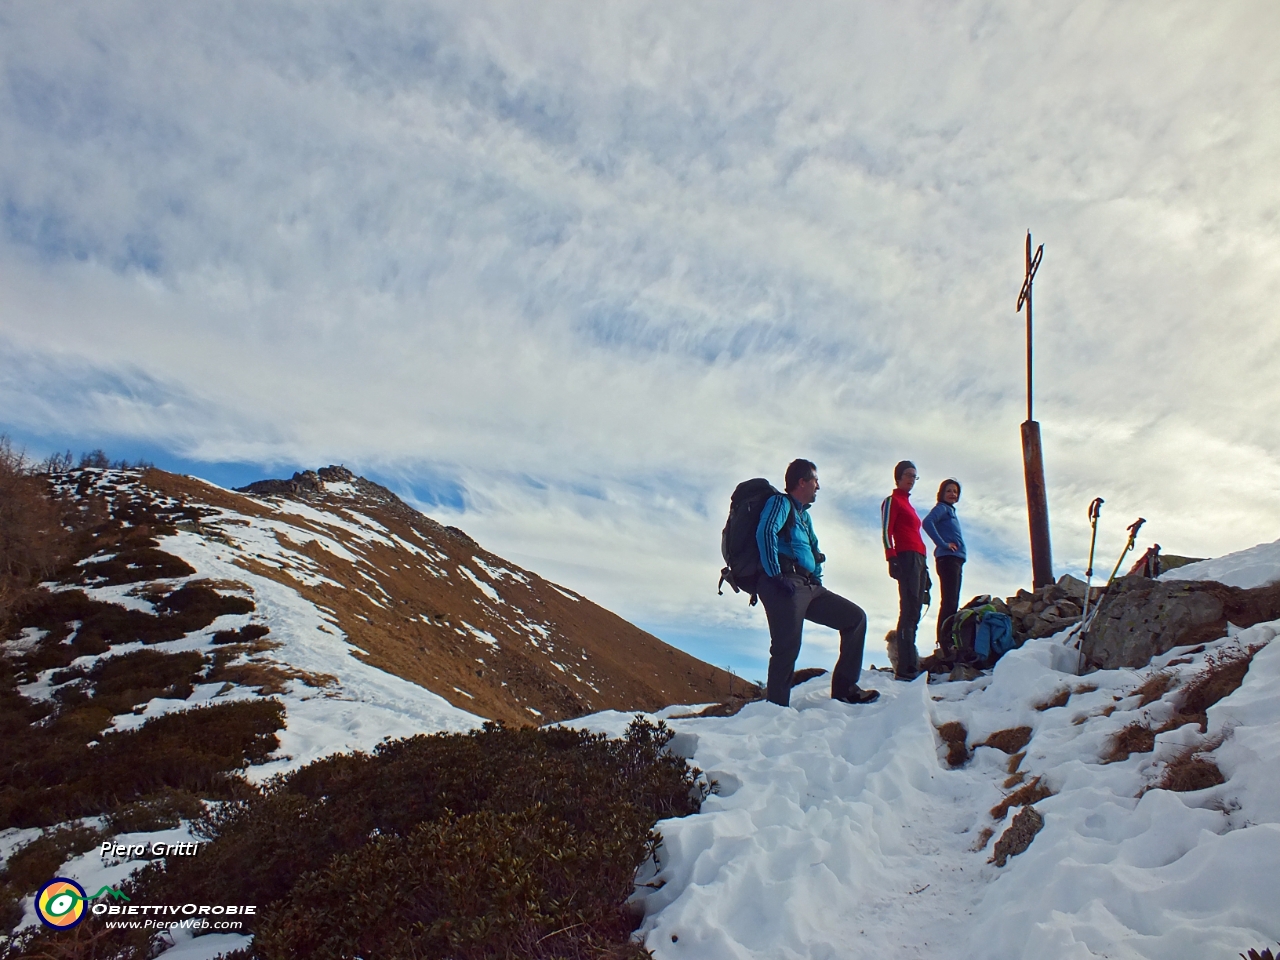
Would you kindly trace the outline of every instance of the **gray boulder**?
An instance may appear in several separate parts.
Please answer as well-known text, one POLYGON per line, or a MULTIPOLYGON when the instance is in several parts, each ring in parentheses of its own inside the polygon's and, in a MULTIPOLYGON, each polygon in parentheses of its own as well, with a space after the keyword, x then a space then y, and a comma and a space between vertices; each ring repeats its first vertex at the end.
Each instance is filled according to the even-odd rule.
POLYGON ((1083 640, 1083 654, 1086 670, 1145 666, 1153 657, 1179 646, 1201 643, 1224 636, 1228 621, 1241 628, 1280 617, 1280 583, 1247 591, 1210 581, 1158 581, 1138 576, 1127 576, 1114 581, 1101 601, 1083 640))

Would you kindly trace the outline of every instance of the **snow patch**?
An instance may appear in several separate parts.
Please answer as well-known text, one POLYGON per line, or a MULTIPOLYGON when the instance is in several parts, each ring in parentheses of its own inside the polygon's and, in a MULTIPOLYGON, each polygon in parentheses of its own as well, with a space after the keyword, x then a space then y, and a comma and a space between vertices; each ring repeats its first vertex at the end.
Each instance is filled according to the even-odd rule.
POLYGON ((1162 574, 1160 580, 1209 580, 1244 589, 1249 589, 1268 585, 1280 579, 1280 539, 1216 558, 1185 565, 1162 574))

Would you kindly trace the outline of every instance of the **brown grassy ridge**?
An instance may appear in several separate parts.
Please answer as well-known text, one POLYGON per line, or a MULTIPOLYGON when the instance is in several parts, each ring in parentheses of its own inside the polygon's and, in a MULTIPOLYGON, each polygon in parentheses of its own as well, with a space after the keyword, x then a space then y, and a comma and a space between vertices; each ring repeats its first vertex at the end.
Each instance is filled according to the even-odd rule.
MULTIPOLYGON (((674 703, 736 702, 751 684, 679 651, 587 600, 567 597, 542 578, 480 548, 468 538, 416 512, 377 486, 359 480, 360 498, 331 495, 259 498, 214 488, 199 481, 152 470, 142 475, 143 484, 158 495, 179 498, 193 507, 201 505, 236 511, 248 518, 269 516, 298 528, 288 547, 307 557, 323 575, 343 586, 309 587, 291 574, 245 555, 236 560, 244 569, 294 588, 307 599, 328 610, 365 661, 425 687, 466 711, 522 725, 563 719, 605 709, 652 710, 674 703), (295 500, 324 511, 358 510, 410 544, 439 557, 429 563, 451 575, 442 579, 402 548, 360 541, 342 529, 318 525, 289 510, 295 500), (490 580, 477 562, 514 571, 524 578, 504 577, 495 585, 504 602, 497 605, 455 569, 465 565, 482 583, 490 580), (329 536, 366 560, 357 567, 325 551, 309 534, 329 536), (533 637, 513 625, 520 617, 548 625, 549 638, 533 637), (501 646, 497 651, 467 633, 462 622, 495 636, 501 646), (372 576, 393 601, 386 600, 362 574, 372 576)), ((203 522, 200 530, 215 532, 219 525, 234 540, 235 526, 214 518, 203 522)))

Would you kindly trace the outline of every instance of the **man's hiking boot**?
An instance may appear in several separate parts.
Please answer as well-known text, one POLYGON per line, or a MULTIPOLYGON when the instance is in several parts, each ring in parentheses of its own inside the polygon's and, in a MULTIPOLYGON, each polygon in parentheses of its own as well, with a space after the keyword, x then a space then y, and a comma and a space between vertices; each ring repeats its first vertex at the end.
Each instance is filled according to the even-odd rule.
POLYGON ((894 672, 894 679, 908 682, 913 681, 920 676, 922 671, 918 670, 910 672, 894 672))
POLYGON ((832 699, 842 702, 852 704, 868 704, 877 700, 880 695, 878 691, 872 690, 865 690, 856 686, 844 696, 837 696, 833 695, 832 699))

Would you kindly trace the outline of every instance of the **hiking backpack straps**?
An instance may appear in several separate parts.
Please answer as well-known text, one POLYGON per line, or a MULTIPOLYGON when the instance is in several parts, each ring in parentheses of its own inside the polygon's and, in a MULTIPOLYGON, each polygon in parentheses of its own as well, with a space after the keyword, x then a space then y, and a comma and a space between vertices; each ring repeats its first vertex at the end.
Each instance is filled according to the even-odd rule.
MULTIPOLYGON (((756 535, 763 509, 771 498, 782 494, 763 478, 755 478, 738 484, 731 497, 730 512, 722 533, 722 556, 726 564, 721 573, 717 591, 722 596, 722 586, 727 582, 734 592, 749 592, 751 605, 755 605, 758 599, 757 586, 763 571, 756 535)), ((779 533, 780 538, 788 536, 795 523, 794 509, 788 496, 787 500, 788 516, 779 533)))

